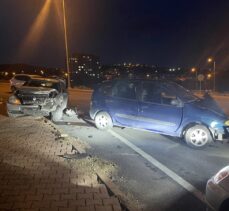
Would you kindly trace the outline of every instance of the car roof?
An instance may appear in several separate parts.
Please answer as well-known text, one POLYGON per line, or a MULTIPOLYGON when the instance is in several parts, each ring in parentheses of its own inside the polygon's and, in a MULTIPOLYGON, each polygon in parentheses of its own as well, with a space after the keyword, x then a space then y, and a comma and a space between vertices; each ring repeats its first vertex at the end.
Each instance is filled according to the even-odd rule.
POLYGON ((51 78, 39 77, 36 77, 32 78, 32 80, 43 81, 54 82, 55 83, 60 82, 60 80, 51 78))
POLYGON ((39 78, 37 77, 41 77, 43 76, 32 74, 15 74, 14 78, 16 76, 25 76, 36 77, 39 78))

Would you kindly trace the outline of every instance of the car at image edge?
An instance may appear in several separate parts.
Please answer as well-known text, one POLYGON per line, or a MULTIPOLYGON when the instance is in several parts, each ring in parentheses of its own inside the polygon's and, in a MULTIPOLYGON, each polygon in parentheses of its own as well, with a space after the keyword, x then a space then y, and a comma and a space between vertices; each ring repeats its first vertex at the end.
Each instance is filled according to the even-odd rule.
POLYGON ((118 79, 102 83, 94 90, 91 101, 90 116, 95 122, 96 127, 102 130, 106 130, 110 128, 114 125, 117 126, 135 128, 148 130, 157 133, 177 137, 184 138, 187 144, 193 148, 200 149, 206 146, 214 140, 225 141, 229 136, 229 123, 228 118, 221 109, 210 102, 210 100, 201 99, 195 96, 189 91, 185 89, 181 86, 173 82, 157 80, 118 79))
POLYGON ((229 166, 226 166, 217 173, 210 179, 208 181, 206 187, 206 201, 208 205, 209 210, 224 211, 229 211, 229 166))
POLYGON ((44 78, 33 78, 27 82, 22 86, 15 91, 9 98, 7 104, 7 112, 10 117, 17 117, 26 115, 37 116, 51 116, 53 121, 58 121, 62 118, 63 110, 67 107, 68 99, 68 95, 66 87, 66 83, 62 79, 44 78))

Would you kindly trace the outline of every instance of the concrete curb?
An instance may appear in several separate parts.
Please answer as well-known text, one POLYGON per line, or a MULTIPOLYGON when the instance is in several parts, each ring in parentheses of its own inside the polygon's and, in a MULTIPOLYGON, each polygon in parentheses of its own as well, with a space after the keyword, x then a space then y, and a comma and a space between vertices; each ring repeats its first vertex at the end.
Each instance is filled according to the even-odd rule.
POLYGON ((124 211, 137 211, 141 210, 141 209, 134 207, 131 203, 126 195, 121 191, 119 187, 112 182, 108 177, 99 173, 97 173, 98 178, 99 182, 103 183, 112 194, 116 197, 117 197, 120 203, 121 207, 124 211))

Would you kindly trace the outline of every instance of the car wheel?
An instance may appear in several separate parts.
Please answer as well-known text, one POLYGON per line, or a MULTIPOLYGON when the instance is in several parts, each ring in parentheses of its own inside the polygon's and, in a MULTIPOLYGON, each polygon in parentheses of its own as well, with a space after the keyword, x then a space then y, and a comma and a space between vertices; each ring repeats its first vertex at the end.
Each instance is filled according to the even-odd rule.
POLYGON ((53 122, 56 122, 62 119, 63 113, 63 109, 62 108, 58 106, 56 110, 51 113, 51 118, 53 122))
POLYGON ((113 125, 112 120, 110 116, 107 112, 100 112, 96 114, 95 119, 95 124, 98 129, 103 130, 107 130, 113 127, 113 125))
POLYGON ((185 140, 188 145, 193 148, 197 149, 201 149, 205 147, 211 142, 212 142, 212 137, 209 130, 204 126, 202 125, 196 125, 192 127, 191 127, 186 131, 185 136, 185 140))

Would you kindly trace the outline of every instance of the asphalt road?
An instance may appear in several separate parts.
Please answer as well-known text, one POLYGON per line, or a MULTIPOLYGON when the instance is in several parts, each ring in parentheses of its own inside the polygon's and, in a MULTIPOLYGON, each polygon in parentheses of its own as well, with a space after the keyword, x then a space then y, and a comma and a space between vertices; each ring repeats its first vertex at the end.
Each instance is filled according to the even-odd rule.
MULTIPOLYGON (((194 150, 188 147, 181 140, 148 132, 131 129, 113 128, 111 131, 105 132, 97 130, 94 126, 88 124, 87 126, 67 125, 59 126, 68 133, 89 143, 91 147, 87 153, 98 156, 114 162, 119 166, 119 170, 118 175, 112 178, 113 182, 119 186, 127 194, 129 193, 137 199, 144 210, 170 210, 175 211, 192 210, 199 211, 206 210, 206 206, 203 200, 207 180, 220 169, 229 163, 229 143, 215 143, 203 150, 194 150)), ((85 113, 88 111, 91 92, 77 91, 70 91, 70 102, 71 106, 76 106, 85 113)), ((9 94, 5 85, 0 84, 0 97, 4 98, 9 94)))
POLYGON ((117 178, 112 178, 114 182, 120 186, 125 193, 132 193, 144 208, 144 210, 205 210, 205 204, 201 201, 201 197, 195 196, 196 189, 199 193, 204 195, 206 182, 213 175, 220 169, 229 163, 229 143, 217 143, 210 146, 203 150, 195 150, 191 149, 180 140, 147 132, 130 129, 113 128, 111 132, 106 132, 100 131, 89 125, 87 126, 60 126, 66 131, 72 135, 88 142, 93 147, 89 150, 89 154, 98 156, 114 162, 119 165, 119 173, 117 178), (160 163, 159 168, 151 162, 146 159, 134 149, 126 145, 120 138, 126 140, 145 153, 160 163), (192 186, 188 192, 183 186, 179 184, 179 177, 192 186), (176 175, 168 176, 167 171, 164 172, 161 165, 166 167, 176 175), (111 133, 115 132, 115 136, 111 133))

